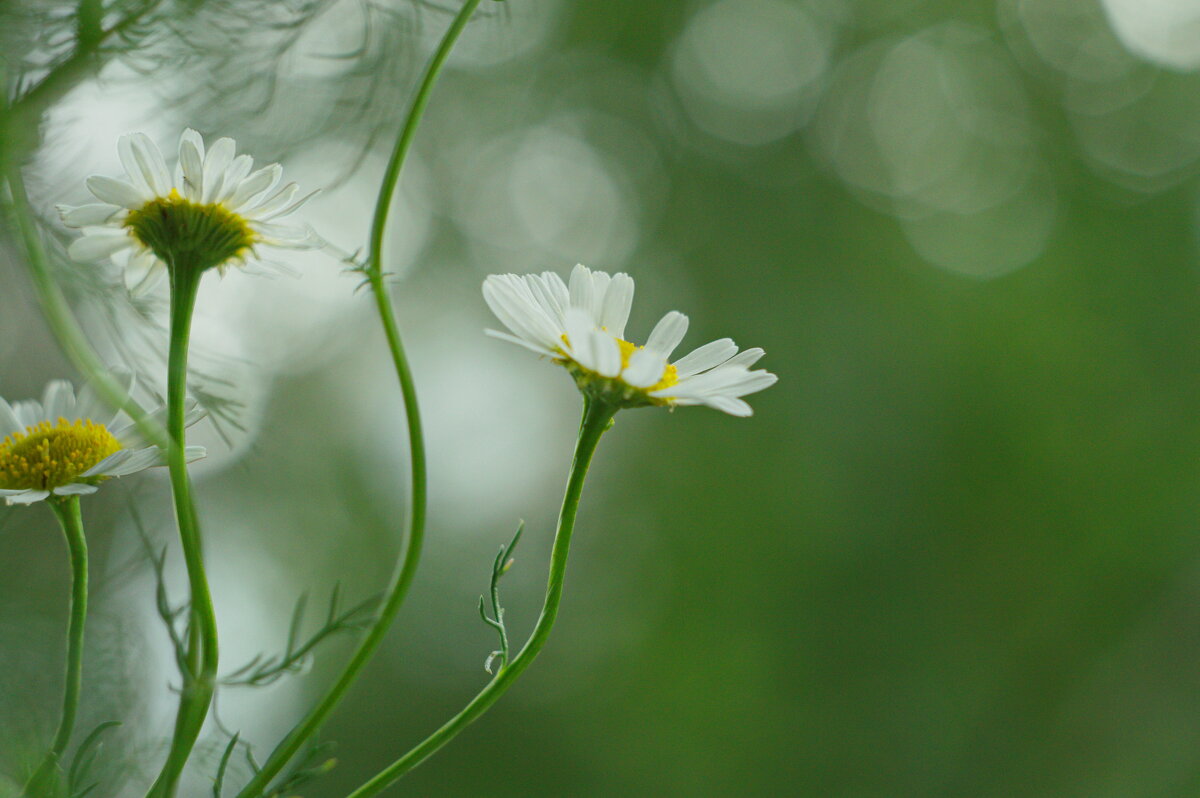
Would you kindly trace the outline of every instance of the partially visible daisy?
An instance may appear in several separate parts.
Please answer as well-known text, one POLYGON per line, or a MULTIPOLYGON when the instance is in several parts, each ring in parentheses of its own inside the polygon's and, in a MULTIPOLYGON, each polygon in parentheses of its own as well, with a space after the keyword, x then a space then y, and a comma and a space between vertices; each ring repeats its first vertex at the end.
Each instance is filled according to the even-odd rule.
POLYGON ((95 175, 86 180, 87 187, 100 202, 76 207, 57 206, 65 225, 83 229, 83 236, 72 243, 68 252, 74 260, 89 262, 110 258, 123 269, 127 288, 138 294, 153 285, 169 265, 201 272, 215 267, 223 274, 226 268, 260 259, 259 246, 306 249, 321 245, 320 239, 307 227, 282 224, 276 221, 300 208, 313 194, 297 198, 298 187, 294 182, 278 187, 282 176, 281 165, 273 164, 254 170, 251 156, 238 154, 232 138, 219 138, 207 151, 200 134, 188 128, 182 135, 173 179, 157 146, 143 133, 128 134, 119 138, 118 151, 126 173, 122 179, 95 175))
MULTIPOLYGON (((48 384, 41 400, 26 400, 10 404, 0 397, 0 494, 7 504, 29 504, 57 496, 84 495, 96 492, 98 484, 110 478, 125 476, 164 463, 163 451, 150 444, 137 432, 132 423, 118 421, 121 414, 108 411, 87 386, 77 396, 70 382, 58 380, 48 384)), ((204 457, 204 447, 188 446, 184 451, 188 460, 204 457)), ((194 406, 188 409, 185 424, 196 423, 204 414, 194 406)))
POLYGON ((673 310, 659 321, 642 347, 623 339, 634 293, 634 280, 624 273, 611 275, 578 264, 571 274, 569 287, 552 271, 536 275, 489 275, 483 285, 484 300, 512 334, 488 330, 488 334, 520 345, 565 366, 583 392, 617 406, 632 407, 650 405, 705 405, 736 416, 750 416, 753 409, 739 397, 764 389, 777 381, 776 374, 750 368, 765 352, 757 347, 740 352, 732 340, 725 338, 707 344, 672 363, 668 360, 687 332, 689 318, 673 310))

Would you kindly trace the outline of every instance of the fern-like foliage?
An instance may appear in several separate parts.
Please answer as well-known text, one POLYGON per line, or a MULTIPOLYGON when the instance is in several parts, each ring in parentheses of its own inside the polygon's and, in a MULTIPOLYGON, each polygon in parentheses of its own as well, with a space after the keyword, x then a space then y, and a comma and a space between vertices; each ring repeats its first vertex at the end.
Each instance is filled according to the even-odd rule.
POLYGON ((302 594, 295 604, 283 653, 269 656, 260 654, 220 680, 222 685, 234 687, 260 687, 272 684, 284 676, 302 671, 310 659, 314 649, 327 639, 340 633, 365 629, 370 625, 373 609, 378 602, 379 595, 372 596, 346 609, 341 608, 341 585, 334 585, 322 625, 307 637, 301 637, 307 606, 307 594, 302 594))

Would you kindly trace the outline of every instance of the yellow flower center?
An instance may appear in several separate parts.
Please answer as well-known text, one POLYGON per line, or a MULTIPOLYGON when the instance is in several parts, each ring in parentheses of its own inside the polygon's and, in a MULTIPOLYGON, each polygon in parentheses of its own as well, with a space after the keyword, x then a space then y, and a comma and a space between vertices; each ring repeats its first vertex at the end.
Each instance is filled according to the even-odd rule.
MULTIPOLYGON (((666 388, 678 382, 677 368, 672 364, 668 363, 659 382, 645 389, 646 392, 651 392, 666 388)), ((622 339, 617 339, 621 355, 622 370, 628 367, 633 353, 644 348, 622 339)))
MULTIPOLYGON (((650 397, 650 393, 672 386, 678 382, 677 368, 672 364, 667 364, 658 382, 646 388, 639 388, 629 385, 618 377, 608 378, 587 369, 564 355, 562 362, 572 374, 580 390, 618 405, 631 407, 670 404, 670 398, 650 397)), ((621 339, 616 339, 620 353, 622 371, 627 368, 634 353, 643 347, 621 339)), ((570 346, 568 336, 564 334, 561 339, 570 346)))
POLYGON ((219 203, 207 204, 194 203, 173 190, 165 197, 157 197, 127 215, 123 225, 131 231, 136 239, 172 268, 186 268, 201 272, 214 267, 224 268, 230 261, 241 257, 258 239, 245 218, 229 210, 219 203))
POLYGON ((80 475, 122 448, 105 426, 88 420, 69 421, 60 417, 56 424, 46 421, 12 434, 0 442, 0 488, 17 490, 21 489, 48 490, 77 482, 80 475))

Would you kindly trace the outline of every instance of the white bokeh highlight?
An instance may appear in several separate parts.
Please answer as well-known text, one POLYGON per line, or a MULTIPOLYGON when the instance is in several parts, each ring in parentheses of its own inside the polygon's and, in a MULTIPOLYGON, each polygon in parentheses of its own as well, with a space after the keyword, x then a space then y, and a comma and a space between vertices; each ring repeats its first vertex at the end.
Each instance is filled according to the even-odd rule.
POLYGON ((670 66, 670 77, 690 121, 714 137, 742 145, 755 146, 775 141, 795 131, 808 120, 829 67, 833 43, 832 30, 801 5, 774 0, 719 0, 694 12, 676 43, 670 66))
POLYGON ((1158 66, 1179 71, 1192 71, 1200 68, 1200 5, 1194 0, 1102 0, 1102 5, 1113 28, 1120 40, 1134 54, 1158 66))

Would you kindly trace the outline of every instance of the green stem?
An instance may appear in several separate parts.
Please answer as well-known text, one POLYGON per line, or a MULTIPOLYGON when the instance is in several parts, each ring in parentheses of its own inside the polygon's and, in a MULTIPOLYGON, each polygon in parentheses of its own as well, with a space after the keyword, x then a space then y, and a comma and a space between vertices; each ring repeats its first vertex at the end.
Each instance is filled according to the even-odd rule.
POLYGON ((106 29, 100 27, 101 17, 100 3, 93 0, 82 0, 76 10, 78 22, 76 45, 70 56, 55 65, 40 81, 21 96, 15 99, 0 117, 0 158, 15 162, 37 147, 37 132, 42 116, 51 105, 96 71, 100 63, 99 57, 107 40, 137 24, 142 18, 159 5, 158 0, 148 0, 138 9, 106 29))
POLYGON ((408 542, 392 576, 378 615, 342 672, 322 698, 276 747, 261 768, 238 794, 238 798, 250 798, 262 795, 270 784, 334 710, 381 644, 402 605, 417 569, 423 546, 427 500, 427 471, 424 440, 415 386, 396 322, 382 264, 383 241, 391 203, 405 159, 446 58, 481 0, 466 0, 448 28, 426 67, 403 126, 394 146, 377 198, 370 237, 368 266, 365 271, 385 334, 403 397, 409 440, 411 467, 411 507, 408 542))
MULTIPOLYGON (((494 575, 490 587, 490 591, 493 616, 495 620, 500 642, 500 669, 506 667, 509 661, 510 645, 506 625, 504 621, 504 612, 500 604, 499 593, 499 575, 494 575)), ((505 563, 501 562, 500 568, 503 569, 505 563)))
POLYGON ((63 707, 59 726, 53 742, 38 768, 25 787, 24 794, 33 798, 51 793, 59 770, 59 763, 70 741, 75 723, 82 686, 82 660, 88 596, 88 555, 78 495, 64 498, 51 498, 48 503, 58 519, 68 546, 72 572, 72 585, 63 707))
POLYGON ((21 236, 31 277, 44 315, 55 337, 73 365, 84 375, 100 397, 112 408, 123 410, 134 422, 138 430, 147 440, 164 449, 168 447, 165 430, 147 413, 111 375, 111 370, 99 357, 83 332, 62 292, 52 276, 49 259, 39 232, 19 168, 14 166, 6 173, 10 196, 10 213, 21 236))
POLYGON ((559 611, 570 544, 581 494, 589 465, 601 436, 609 426, 617 407, 585 399, 585 410, 552 550, 547 590, 542 612, 530 637, 522 649, 462 711, 402 757, 350 794, 349 798, 365 798, 379 793, 437 751, 494 704, 530 664, 546 644, 559 611))
POLYGON ((392 198, 402 167, 443 66, 458 39, 481 0, 466 0, 452 21, 427 65, 410 108, 404 125, 396 142, 383 179, 379 197, 374 212, 370 238, 371 272, 382 277, 381 256, 386 223, 392 198))
POLYGON ((171 269, 171 316, 167 395, 167 431, 170 438, 167 457, 177 520, 190 588, 189 645, 175 728, 167 760, 149 794, 158 798, 169 798, 175 794, 183 770, 203 726, 212 700, 218 665, 218 644, 216 620, 205 571, 199 522, 192 496, 185 455, 185 414, 187 362, 191 322, 200 282, 200 273, 184 264, 173 264, 171 269))

